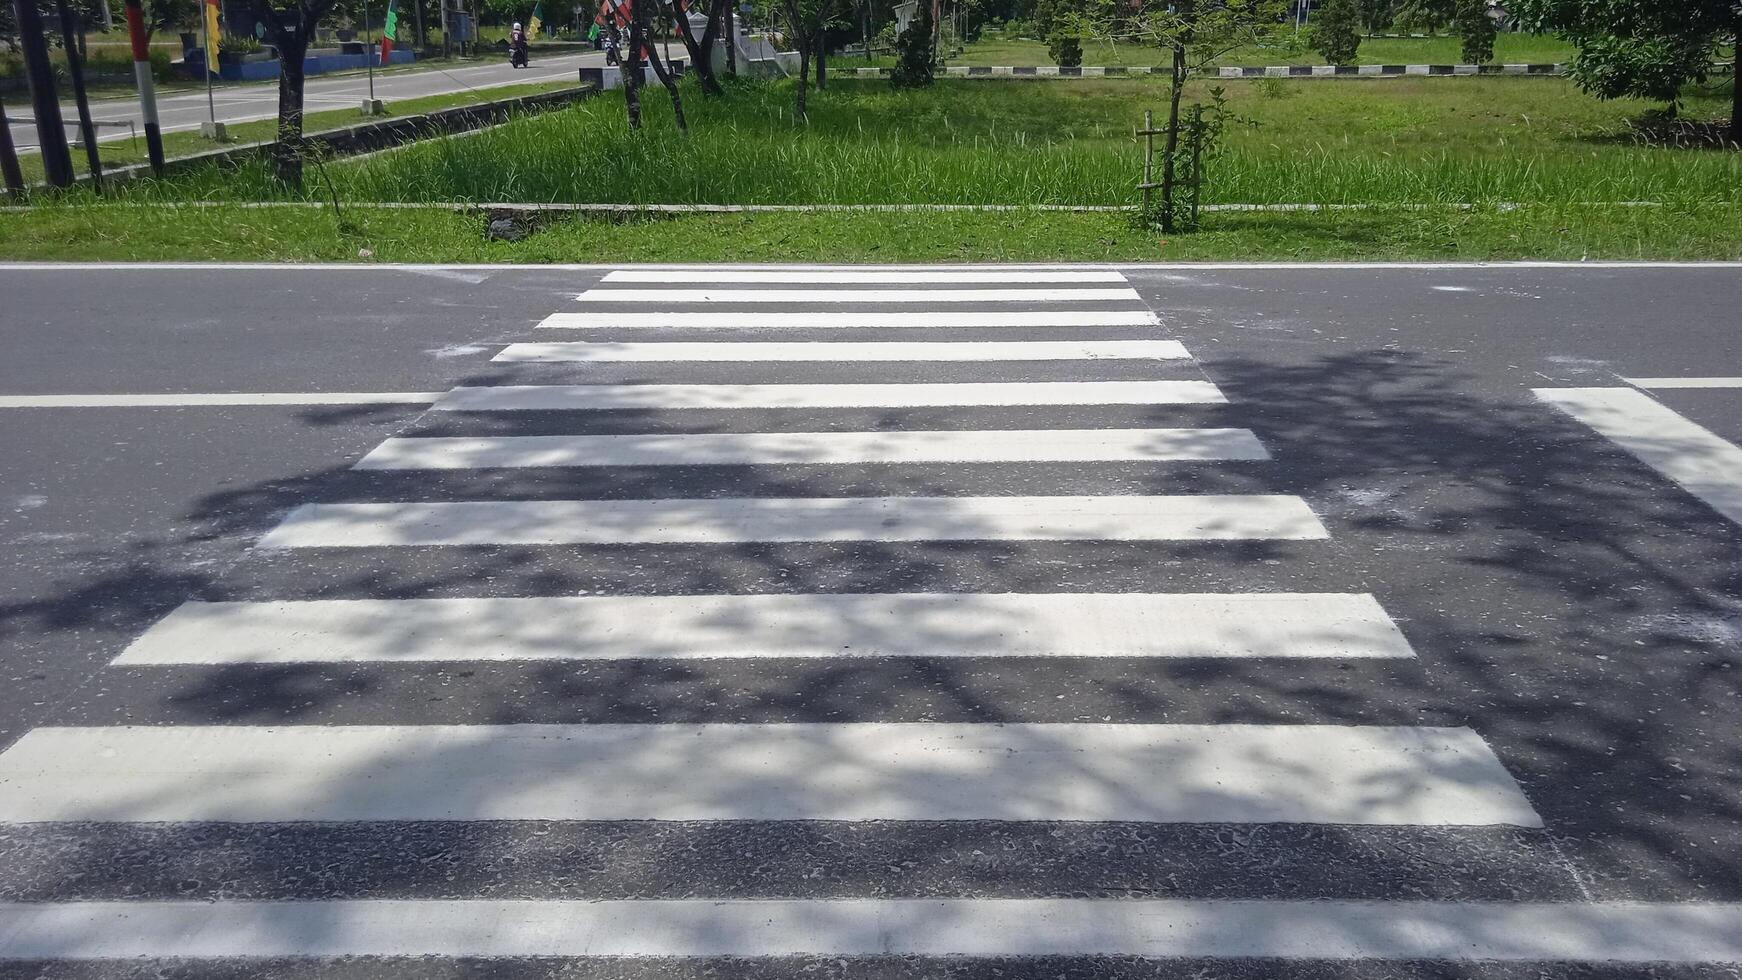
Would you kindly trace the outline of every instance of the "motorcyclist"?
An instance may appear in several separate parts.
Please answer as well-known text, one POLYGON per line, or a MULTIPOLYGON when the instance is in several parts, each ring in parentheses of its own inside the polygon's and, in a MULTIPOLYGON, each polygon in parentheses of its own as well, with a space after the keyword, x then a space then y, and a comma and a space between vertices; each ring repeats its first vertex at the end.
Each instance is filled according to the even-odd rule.
POLYGON ((515 67, 525 67, 528 62, 528 41, 521 22, 515 22, 512 26, 509 42, 511 64, 515 67))

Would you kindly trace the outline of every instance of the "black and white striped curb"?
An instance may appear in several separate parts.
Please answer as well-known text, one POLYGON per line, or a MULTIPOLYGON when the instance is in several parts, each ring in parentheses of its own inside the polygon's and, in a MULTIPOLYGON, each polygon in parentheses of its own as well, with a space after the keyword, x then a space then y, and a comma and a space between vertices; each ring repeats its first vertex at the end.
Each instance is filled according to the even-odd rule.
MULTIPOLYGON (((1556 76, 1564 74, 1565 64, 1370 65, 1348 66, 1311 65, 1275 66, 1227 66, 1218 68, 1216 78, 1284 77, 1319 78, 1352 77, 1512 75, 1556 76)), ((943 69, 947 77, 985 78, 994 77, 1119 77, 1169 74, 1168 67, 1136 66, 950 66, 943 69)), ((856 77, 888 77, 892 70, 886 67, 870 68, 854 68, 856 77)))

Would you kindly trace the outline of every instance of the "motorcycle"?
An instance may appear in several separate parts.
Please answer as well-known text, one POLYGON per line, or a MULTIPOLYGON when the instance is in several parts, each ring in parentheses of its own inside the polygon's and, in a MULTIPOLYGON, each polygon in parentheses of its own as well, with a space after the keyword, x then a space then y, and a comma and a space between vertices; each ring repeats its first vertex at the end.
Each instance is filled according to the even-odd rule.
POLYGON ((528 48, 527 43, 523 40, 510 45, 510 62, 512 67, 517 69, 528 67, 528 48))

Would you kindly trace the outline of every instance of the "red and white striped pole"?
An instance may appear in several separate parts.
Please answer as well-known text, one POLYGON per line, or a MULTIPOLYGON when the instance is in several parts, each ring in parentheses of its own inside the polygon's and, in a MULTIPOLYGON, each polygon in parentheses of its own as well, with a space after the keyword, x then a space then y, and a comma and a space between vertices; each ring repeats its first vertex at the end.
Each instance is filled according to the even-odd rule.
POLYGON ((164 168, 164 155, 154 89, 154 83, 149 55, 149 46, 143 18, 142 0, 125 0, 125 12, 130 37, 136 83, 140 97, 150 164, 155 174, 161 176, 164 168))

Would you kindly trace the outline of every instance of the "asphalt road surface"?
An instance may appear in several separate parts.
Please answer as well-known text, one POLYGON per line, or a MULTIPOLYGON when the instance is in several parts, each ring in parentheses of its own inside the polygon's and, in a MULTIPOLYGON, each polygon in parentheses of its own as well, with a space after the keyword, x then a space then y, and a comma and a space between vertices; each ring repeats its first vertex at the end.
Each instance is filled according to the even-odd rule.
POLYGON ((1742 268, 1726 267, 484 269, 480 268, 0 268, 0 771, 0 977, 1145 977, 1329 978, 1734 977, 1742 960, 1742 472, 1742 268))
MULTIPOLYGON (((578 54, 536 57, 526 69, 513 69, 504 56, 487 58, 485 63, 466 66, 383 72, 374 77, 374 96, 388 102, 498 87, 564 80, 578 81, 577 68, 604 64, 604 53, 588 51, 578 54)), ((157 103, 162 132, 196 130, 215 113, 215 119, 229 124, 275 117, 277 110, 277 82, 221 84, 214 89, 211 109, 205 91, 160 95, 157 103)), ((347 74, 333 77, 312 76, 305 81, 305 112, 360 108, 371 87, 366 73, 347 74)), ((137 97, 92 102, 92 119, 115 124, 99 126, 99 142, 133 138, 134 131, 123 124, 132 122, 143 140, 143 124, 137 97)), ((7 114, 15 143, 20 148, 41 146, 27 96, 20 95, 8 101, 7 114)), ((61 106, 68 142, 78 138, 78 116, 71 102, 61 106)))

